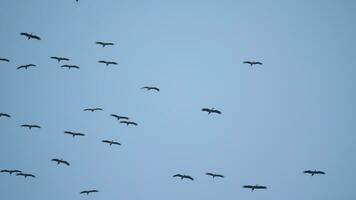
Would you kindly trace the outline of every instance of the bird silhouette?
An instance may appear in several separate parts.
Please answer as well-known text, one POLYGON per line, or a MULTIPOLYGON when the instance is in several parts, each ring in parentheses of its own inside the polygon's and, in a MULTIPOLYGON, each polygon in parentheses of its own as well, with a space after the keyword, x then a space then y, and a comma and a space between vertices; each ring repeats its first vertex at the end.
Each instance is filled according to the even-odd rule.
POLYGON ((201 110, 208 113, 209 114, 214 113, 218 114, 222 114, 222 112, 214 108, 208 109, 210 108, 205 108, 201 109, 201 110))
POLYGON ((210 176, 214 178, 217 177, 224 178, 224 176, 220 174, 208 173, 204 174, 210 176))
POLYGON ((326 173, 322 171, 314 170, 307 170, 302 173, 309 174, 312 176, 317 175, 325 175, 326 173))
POLYGON ((21 126, 21 127, 28 128, 30 130, 33 128, 39 128, 37 129, 42 128, 38 125, 24 124, 22 125, 21 126))
POLYGON ((62 159, 60 159, 54 158, 56 159, 51 159, 51 161, 57 162, 57 165, 61 164, 61 163, 66 165, 69 166, 70 166, 70 163, 69 162, 62 159))
POLYGON ((72 135, 73 139, 75 136, 85 136, 85 134, 81 133, 74 132, 70 131, 64 131, 64 134, 72 135))
POLYGON ((19 34, 26 37, 27 37, 28 40, 33 39, 40 40, 42 39, 38 36, 31 33, 30 33, 23 32, 19 34))
POLYGON ((56 60, 57 60, 58 63, 62 61, 69 61, 70 59, 63 57, 58 57, 54 56, 49 58, 56 60))
POLYGON ((0 113, 0 118, 3 117, 11 118, 11 115, 10 115, 6 113, 0 113))
POLYGON ((26 69, 26 70, 30 67, 34 67, 37 65, 33 64, 29 64, 25 65, 22 65, 16 68, 19 69, 26 69))
POLYGON ((81 191, 80 194, 85 194, 89 195, 91 193, 96 193, 100 191, 96 190, 83 190, 85 191, 81 191))
POLYGON ((132 125, 136 126, 139 125, 135 122, 123 120, 124 121, 120 121, 120 123, 123 123, 127 125, 127 126, 132 125))
POLYGON ((110 42, 105 42, 97 41, 96 44, 103 46, 102 47, 108 46, 112 46, 115 44, 110 42))
POLYGON ((87 108, 82 111, 90 111, 91 112, 100 111, 104 110, 101 108, 87 108))
POLYGON ((251 193, 252 192, 257 189, 267 189, 267 187, 266 186, 252 185, 244 185, 243 188, 251 189, 251 193))
POLYGON ((14 173, 21 173, 21 171, 19 170, 13 170, 3 169, 5 170, 1 170, 0 173, 9 173, 11 175, 14 173))
POLYGON ((113 141, 114 140, 108 141, 110 140, 102 140, 103 143, 108 143, 110 146, 114 144, 115 145, 121 145, 121 143, 113 141))
POLYGON ((116 114, 111 114, 110 116, 114 117, 118 120, 124 119, 125 120, 129 120, 129 117, 124 116, 120 116, 116 114))
POLYGON ((100 63, 107 65, 105 66, 114 65, 118 65, 118 63, 117 62, 109 61, 108 61, 101 60, 97 62, 100 63))
POLYGON ((254 65, 263 65, 263 63, 254 61, 245 61, 242 63, 247 64, 248 64, 252 67, 254 65))
POLYGON ((0 61, 6 62, 10 62, 10 60, 5 58, 0 58, 0 61))
POLYGON ((191 176, 187 175, 186 175, 177 174, 173 175, 173 177, 178 177, 182 179, 180 180, 186 179, 190 179, 192 182, 194 180, 191 176))
POLYGON ((65 68, 72 69, 72 68, 76 69, 80 69, 80 67, 76 65, 63 65, 60 67, 65 68))
POLYGON ((156 87, 144 86, 146 87, 142 87, 141 89, 145 89, 149 91, 150 90, 156 90, 157 92, 161 90, 160 89, 156 87))
POLYGON ((25 173, 19 172, 21 173, 17 173, 16 176, 23 176, 25 178, 30 177, 35 178, 36 176, 32 174, 25 173))

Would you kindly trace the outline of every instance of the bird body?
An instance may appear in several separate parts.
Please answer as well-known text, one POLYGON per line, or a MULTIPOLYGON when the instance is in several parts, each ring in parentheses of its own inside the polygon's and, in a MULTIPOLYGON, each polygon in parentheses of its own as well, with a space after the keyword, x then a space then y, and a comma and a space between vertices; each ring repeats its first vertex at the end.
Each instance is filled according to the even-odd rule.
POLYGON ((100 191, 96 190, 83 190, 85 191, 81 191, 80 194, 85 194, 89 195, 91 193, 95 193, 100 191))
POLYGON ((141 88, 141 89, 145 89, 149 91, 150 90, 156 90, 158 93, 160 90, 160 89, 156 87, 146 86, 141 88))
POLYGON ((16 176, 23 176, 25 178, 30 177, 35 178, 36 176, 32 174, 25 173, 19 172, 21 173, 17 173, 16 176))
POLYGON ((62 61, 69 61, 70 59, 62 57, 58 57, 54 56, 49 58, 59 61, 58 62, 58 63, 62 61))
POLYGON ((314 170, 307 170, 302 173, 309 174, 312 176, 317 175, 325 175, 326 173, 322 171, 314 170))
POLYGON ((182 179, 180 180, 186 179, 190 179, 188 180, 195 181, 193 180, 195 179, 188 175, 177 174, 173 175, 173 177, 178 177, 182 179))
POLYGON ((263 65, 263 63, 254 61, 245 61, 242 63, 247 64, 248 64, 252 67, 254 65, 263 65))
POLYGON ((6 113, 0 113, 0 118, 3 117, 11 118, 11 115, 10 115, 6 113))
POLYGON ((57 164, 57 165, 61 164, 61 163, 66 165, 69 166, 70 166, 70 163, 69 162, 62 159, 58 159, 57 158, 50 160, 58 163, 57 164))
POLYGON ((97 111, 101 111, 104 109, 100 108, 87 108, 82 111, 88 111, 92 112, 97 111))
POLYGON ((124 116, 120 116, 116 114, 111 114, 110 116, 114 117, 118 120, 124 119, 125 120, 129 120, 129 117, 124 116))
POLYGON ((136 126, 139 125, 135 122, 129 121, 124 120, 124 121, 119 122, 122 123, 123 123, 127 125, 128 127, 128 125, 132 125, 136 126))
POLYGON ((27 128, 31 130, 33 128, 39 128, 37 129, 42 128, 38 125, 24 124, 20 126, 26 128, 27 128))
POLYGON ((105 66, 114 65, 118 65, 118 63, 117 62, 109 61, 108 61, 101 60, 97 62, 100 63, 107 65, 105 66))
POLYGON ((252 192, 257 189, 267 189, 267 187, 266 186, 252 185, 244 185, 243 188, 251 189, 251 193, 252 192))
POLYGON ((6 170, 1 170, 0 173, 9 173, 11 175, 14 173, 21 173, 21 171, 19 170, 10 170, 4 169, 6 170))
POLYGON ((114 44, 115 43, 107 42, 103 42, 99 41, 95 43, 102 46, 102 47, 109 46, 113 46, 114 44))
POLYGON ((114 140, 108 141, 110 140, 102 140, 103 143, 108 143, 110 146, 114 144, 115 145, 121 145, 121 143, 113 141, 114 140))
POLYGON ((63 65, 60 67, 64 68, 68 68, 69 69, 73 68, 76 69, 80 69, 80 67, 76 65, 63 65))
POLYGON ((38 36, 31 33, 30 33, 23 32, 19 34, 26 37, 27 37, 28 40, 33 39, 40 40, 42 39, 38 36))
POLYGON ((23 68, 27 70, 29 67, 34 67, 37 65, 33 64, 29 64, 25 65, 22 65, 16 68, 18 69, 22 69, 23 68))
POLYGON ((75 136, 85 136, 85 134, 81 133, 74 132, 70 131, 64 131, 64 134, 72 135, 73 139, 75 136))
POLYGON ((202 111, 207 112, 209 114, 214 113, 218 114, 222 114, 222 112, 214 108, 208 109, 210 108, 203 108, 202 111))
POLYGON ((208 173, 205 174, 214 178, 217 177, 224 178, 224 176, 220 174, 208 173))

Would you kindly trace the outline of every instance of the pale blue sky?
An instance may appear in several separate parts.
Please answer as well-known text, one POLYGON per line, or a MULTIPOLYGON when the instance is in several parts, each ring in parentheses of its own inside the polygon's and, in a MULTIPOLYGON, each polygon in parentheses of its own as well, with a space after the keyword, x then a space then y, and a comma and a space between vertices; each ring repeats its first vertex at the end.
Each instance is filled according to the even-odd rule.
POLYGON ((0 15, 0 57, 10 58, 11 63, 0 63, 0 112, 11 113, 12 119, 0 118, 0 169, 18 169, 37 175, 36 180, 0 174, 0 198, 10 200, 25 199, 149 199, 164 200, 198 199, 211 200, 215 199, 314 200, 355 199, 354 186, 356 162, 355 109, 355 73, 356 31, 355 16, 356 2, 349 0, 337 1, 277 0, 273 1, 253 0, 178 0, 81 0, 78 4, 71 0, 50 1, 46 0, 1 0, 0 15), (50 56, 70 57, 70 64, 81 66, 80 70, 63 70, 50 56), (110 117, 111 112, 126 115, 138 123, 138 127, 126 127, 110 117), (269 186, 269 190, 252 192, 240 188, 245 184, 260 184, 269 186), (304 169, 318 169, 326 171, 327 175, 312 177, 302 174, 304 169), (209 116, 199 110, 203 107, 216 107, 224 114, 209 116), (195 178, 194 182, 177 180, 170 177, 176 173, 189 174, 195 178), (73 139, 63 134, 66 129, 86 133, 86 137, 73 139), (21 32, 32 32, 42 37, 41 41, 27 40, 18 34, 21 32), (35 123, 41 125, 43 129, 29 131, 19 127, 22 123, 35 123), (68 160, 72 166, 57 166, 49 160, 56 157, 68 160), (113 139, 122 143, 122 147, 111 147, 99 142, 103 139, 113 139), (252 68, 241 63, 245 60, 261 60, 265 65, 252 68), (96 62, 101 59, 119 61, 119 66, 107 67, 96 62), (224 174, 227 178, 214 180, 205 176, 206 171, 224 174), (24 71, 15 69, 21 64, 37 63, 38 67, 24 71), (114 42, 116 46, 104 48, 94 44, 97 40, 114 42), (154 85, 162 90, 158 93, 140 90, 144 85, 154 85), (79 194, 82 189, 100 189, 98 194, 83 196, 79 194), (82 112, 85 107, 102 107, 105 111, 94 113, 82 112))

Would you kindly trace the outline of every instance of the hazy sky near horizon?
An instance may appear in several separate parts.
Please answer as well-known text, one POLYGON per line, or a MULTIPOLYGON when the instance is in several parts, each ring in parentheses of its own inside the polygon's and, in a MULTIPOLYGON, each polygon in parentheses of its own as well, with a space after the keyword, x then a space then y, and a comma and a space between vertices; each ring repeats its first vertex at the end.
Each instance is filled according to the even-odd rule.
POLYGON ((0 169, 17 169, 37 175, 35 179, 0 174, 0 199, 14 200, 21 199, 149 199, 164 200, 198 199, 211 200, 215 199, 314 200, 355 199, 354 186, 356 162, 355 107, 356 63, 354 56, 356 49, 356 2, 351 0, 276 1, 252 0, 150 0, 81 0, 77 3, 73 0, 50 1, 46 0, 1 0, 0 15, 0 57, 11 59, 10 63, 0 62, 0 112, 11 114, 11 119, 0 118, 0 169), (110 117, 111 112, 128 116, 140 125, 136 127, 122 125, 110 117), (72 60, 66 63, 80 66, 81 70, 69 70, 60 68, 61 63, 51 60, 50 56, 68 57, 72 60), (267 185, 269 190, 252 192, 241 188, 245 184, 267 185), (307 169, 326 171, 327 175, 310 177, 301 173, 307 169), (211 115, 201 112, 202 107, 214 107, 222 111, 223 115, 211 115), (171 177, 177 173, 188 174, 194 177, 194 181, 181 181, 171 177), (34 33, 41 37, 42 41, 28 40, 18 34, 22 32, 34 33), (85 133, 86 137, 72 138, 62 133, 67 130, 85 133), (29 131, 19 126, 25 123, 42 125, 42 129, 29 131), (72 163, 69 167, 52 163, 51 158, 62 158, 72 163), (241 63, 245 60, 263 61, 263 66, 250 67, 241 63), (224 179, 212 179, 204 175, 207 171, 226 175, 224 179), (160 87, 160 92, 149 92, 139 89, 146 85, 160 87), (119 141, 123 146, 108 146, 100 141, 104 139, 119 141), (116 60, 120 65, 107 67, 97 60, 116 60), (99 189, 99 193, 86 196, 78 193, 86 189, 99 189), (114 42, 115 46, 102 48, 94 43, 98 41, 114 42), (102 107, 104 111, 92 113, 82 111, 88 107, 102 107), (16 70, 18 66, 31 63, 38 66, 27 70, 16 70))

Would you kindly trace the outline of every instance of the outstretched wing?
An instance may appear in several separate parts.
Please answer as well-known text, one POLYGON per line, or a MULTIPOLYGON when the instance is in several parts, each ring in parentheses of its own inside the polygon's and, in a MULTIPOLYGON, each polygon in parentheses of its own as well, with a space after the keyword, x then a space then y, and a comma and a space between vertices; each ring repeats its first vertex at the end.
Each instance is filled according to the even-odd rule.
POLYGON ((194 179, 190 176, 185 176, 184 178, 190 179, 190 180, 194 181, 194 179))
POLYGON ((172 176, 175 177, 180 177, 181 179, 182 175, 180 174, 176 174, 172 176))

